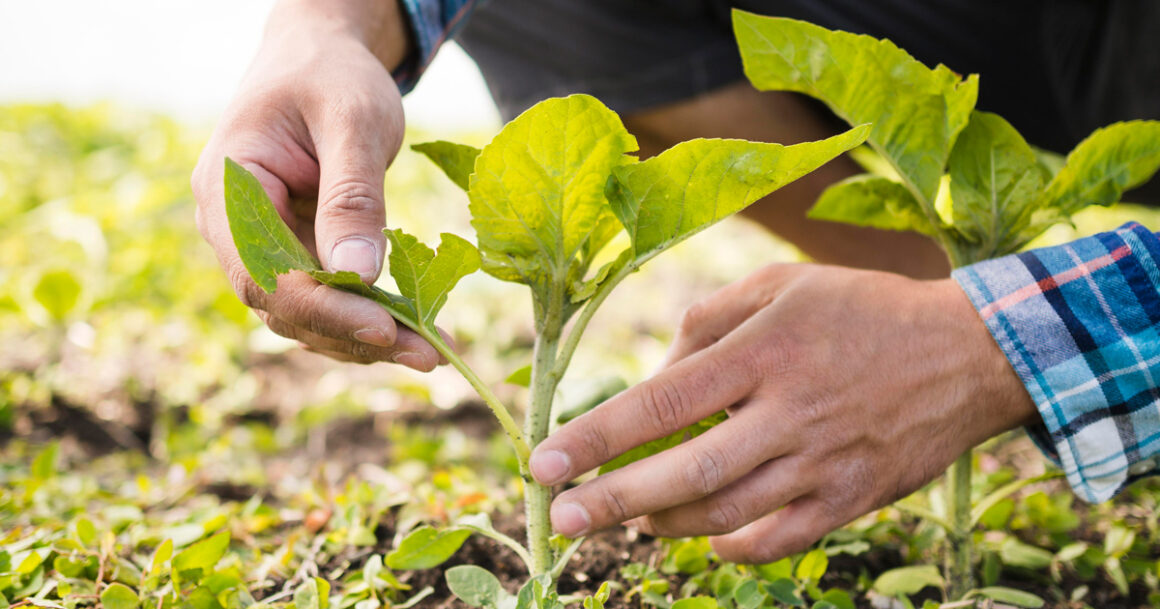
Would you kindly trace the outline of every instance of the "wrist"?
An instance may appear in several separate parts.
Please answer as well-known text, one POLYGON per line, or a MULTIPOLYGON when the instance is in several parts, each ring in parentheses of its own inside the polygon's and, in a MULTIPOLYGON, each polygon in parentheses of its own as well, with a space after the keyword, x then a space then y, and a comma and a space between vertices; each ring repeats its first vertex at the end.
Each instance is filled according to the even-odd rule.
POLYGON ((376 57, 388 71, 393 71, 403 63, 413 47, 412 35, 400 0, 349 0, 338 2, 330 0, 280 0, 270 15, 265 34, 266 41, 288 37, 298 43, 304 38, 326 38, 339 37, 352 40, 362 45, 376 57))
POLYGON ((954 280, 949 278, 930 282, 936 293, 938 310, 942 311, 954 337, 952 344, 958 345, 962 356, 959 360, 962 380, 966 383, 965 402, 962 406, 965 425, 972 446, 1006 431, 1039 422, 1040 416, 1023 383, 966 295, 954 280))

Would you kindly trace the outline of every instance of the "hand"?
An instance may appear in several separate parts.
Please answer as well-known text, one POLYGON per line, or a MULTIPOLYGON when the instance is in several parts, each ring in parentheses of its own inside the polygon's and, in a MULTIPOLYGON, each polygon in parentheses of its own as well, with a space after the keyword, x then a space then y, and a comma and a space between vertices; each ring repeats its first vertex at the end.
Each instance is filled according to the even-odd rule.
POLYGON ((223 187, 224 156, 231 157, 256 175, 286 222, 327 270, 355 271, 369 284, 381 273, 385 247, 383 177, 400 146, 404 128, 400 94, 385 65, 397 65, 406 49, 406 33, 394 1, 333 3, 286 0, 273 12, 265 39, 237 94, 204 150, 192 178, 199 230, 215 251, 239 296, 276 333, 300 341, 305 347, 340 360, 367 363, 387 360, 428 371, 440 361, 437 352, 416 334, 400 326, 380 306, 365 298, 320 285, 302 272, 280 277, 276 294, 268 295, 253 283, 235 251, 224 208, 223 187), (363 26, 364 22, 395 24, 393 28, 363 26))
POLYGON ((962 452, 989 437, 1034 420, 1038 415, 1025 389, 964 294, 951 279, 923 282, 885 273, 810 265, 773 265, 723 289, 687 312, 665 366, 658 374, 562 427, 536 448, 531 459, 532 474, 544 485, 564 482, 640 444, 669 434, 726 408, 728 420, 686 443, 565 491, 555 499, 550 515, 555 529, 568 536, 576 536, 626 521, 649 534, 670 537, 706 534, 723 560, 765 563, 805 549, 828 532, 865 513, 904 497, 937 476, 962 452))

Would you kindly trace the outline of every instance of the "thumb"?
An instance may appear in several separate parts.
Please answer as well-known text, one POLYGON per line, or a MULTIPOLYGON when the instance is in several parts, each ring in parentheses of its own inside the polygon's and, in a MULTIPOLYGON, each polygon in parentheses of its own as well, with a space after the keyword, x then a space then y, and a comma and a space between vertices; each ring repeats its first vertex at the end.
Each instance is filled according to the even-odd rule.
POLYGON ((315 234, 318 254, 323 268, 329 271, 351 271, 359 274, 365 283, 372 283, 381 272, 385 247, 385 207, 383 195, 383 183, 385 170, 398 149, 398 138, 393 134, 374 134, 370 126, 389 125, 390 121, 370 120, 364 124, 346 125, 342 128, 328 130, 316 144, 319 157, 319 196, 315 222, 315 234))

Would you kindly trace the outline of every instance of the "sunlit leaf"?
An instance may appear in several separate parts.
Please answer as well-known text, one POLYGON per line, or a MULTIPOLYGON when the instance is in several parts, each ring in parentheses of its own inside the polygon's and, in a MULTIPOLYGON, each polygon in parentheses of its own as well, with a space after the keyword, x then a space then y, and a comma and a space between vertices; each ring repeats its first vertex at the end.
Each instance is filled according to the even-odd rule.
POLYGON ((819 99, 850 124, 874 123, 869 142, 890 161, 897 171, 928 201, 933 201, 950 151, 959 132, 965 127, 978 95, 978 78, 974 74, 965 80, 943 65, 930 69, 888 40, 827 29, 803 21, 772 17, 734 10, 733 23, 747 77, 760 90, 796 91, 819 99))
POLYGON ((481 151, 476 147, 440 140, 411 146, 412 150, 425 155, 433 162, 458 186, 465 191, 468 190, 470 176, 474 169, 475 162, 481 151))
POLYGON ((391 569, 428 569, 443 563, 453 555, 463 544, 470 535, 472 531, 460 529, 439 530, 429 526, 422 526, 409 533, 402 541, 396 549, 387 555, 386 562, 391 569))

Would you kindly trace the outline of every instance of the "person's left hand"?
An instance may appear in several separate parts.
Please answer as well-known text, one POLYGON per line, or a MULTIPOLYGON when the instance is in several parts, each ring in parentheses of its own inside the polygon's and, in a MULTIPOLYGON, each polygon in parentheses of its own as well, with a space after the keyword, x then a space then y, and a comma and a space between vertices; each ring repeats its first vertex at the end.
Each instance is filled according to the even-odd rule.
POLYGON ((687 311, 665 366, 659 373, 564 426, 537 447, 530 462, 533 475, 543 484, 563 483, 641 444, 672 433, 725 408, 731 417, 707 432, 672 449, 588 481, 557 496, 550 512, 555 530, 574 538, 625 521, 651 535, 674 537, 707 534, 723 560, 763 563, 803 550, 826 533, 863 514, 905 496, 940 474, 961 452, 1001 432, 1036 420, 1037 412, 1020 381, 960 288, 951 279, 923 282, 891 274, 812 265, 772 265, 726 287, 687 311))

